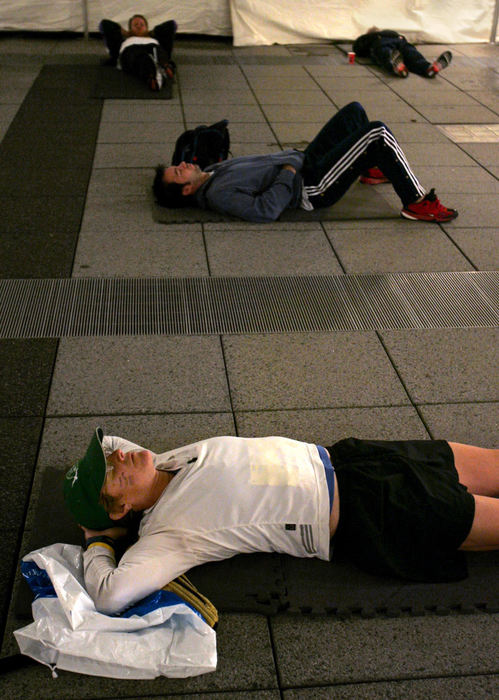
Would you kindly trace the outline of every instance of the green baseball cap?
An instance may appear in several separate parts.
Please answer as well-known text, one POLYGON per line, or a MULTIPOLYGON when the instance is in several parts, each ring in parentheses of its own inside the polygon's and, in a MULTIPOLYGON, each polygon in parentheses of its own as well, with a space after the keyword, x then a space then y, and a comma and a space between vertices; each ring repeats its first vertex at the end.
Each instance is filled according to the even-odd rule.
POLYGON ((91 440, 84 457, 69 469, 64 480, 64 496, 67 506, 78 523, 90 529, 100 530, 115 526, 115 522, 111 520, 103 507, 99 502, 100 493, 106 474, 106 460, 102 446, 103 432, 98 426, 91 440))

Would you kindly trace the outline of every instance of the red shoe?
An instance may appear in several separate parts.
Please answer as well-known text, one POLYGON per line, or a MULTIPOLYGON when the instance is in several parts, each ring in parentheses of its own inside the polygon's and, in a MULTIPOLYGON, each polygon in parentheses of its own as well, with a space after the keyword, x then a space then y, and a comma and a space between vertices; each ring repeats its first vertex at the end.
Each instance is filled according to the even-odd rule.
POLYGON ((402 78, 408 78, 408 71, 403 61, 403 58, 398 50, 394 50, 391 55, 390 60, 391 67, 394 74, 402 78))
POLYGON ((419 202, 413 203, 408 205, 401 210, 401 216, 412 220, 416 220, 440 222, 447 222, 457 217, 458 213, 456 210, 447 208, 441 204, 435 193, 435 189, 431 189, 429 193, 419 202))
POLYGON ((362 184, 375 185, 390 182, 390 181, 382 172, 378 167, 368 168, 368 170, 360 176, 360 181, 362 184))

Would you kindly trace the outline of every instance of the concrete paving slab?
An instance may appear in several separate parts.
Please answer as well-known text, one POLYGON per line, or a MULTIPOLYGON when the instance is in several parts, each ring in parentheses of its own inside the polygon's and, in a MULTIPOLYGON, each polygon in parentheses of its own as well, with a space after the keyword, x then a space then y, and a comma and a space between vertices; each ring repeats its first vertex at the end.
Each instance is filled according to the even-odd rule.
POLYGON ((60 342, 47 411, 51 415, 64 415, 107 414, 206 411, 230 411, 227 383, 220 344, 218 337, 125 337, 117 338, 94 338, 91 343, 87 338, 64 338, 60 342))
MULTIPOLYGON (((247 143, 256 142, 267 143, 271 145, 275 143, 276 139, 272 130, 262 119, 262 122, 256 122, 252 123, 250 129, 246 124, 236 122, 229 125, 231 142, 240 143, 247 143)), ((187 122, 187 128, 193 128, 199 124, 199 120, 195 122, 187 122)), ((224 114, 222 110, 219 115, 220 119, 224 118, 224 114)))
POLYGON ((279 89, 273 90, 256 88, 254 91, 260 105, 297 105, 301 106, 306 105, 310 105, 331 106, 331 102, 320 89, 312 90, 283 90, 279 89))
POLYGON ((125 145, 113 143, 97 144, 96 147, 93 165, 94 169, 105 168, 151 168, 151 180, 154 174, 153 169, 158 163, 165 162, 170 163, 174 150, 176 138, 182 130, 180 127, 178 132, 167 138, 162 133, 157 135, 160 140, 153 143, 129 143, 125 145))
POLYGON ((431 432, 433 439, 446 439, 452 441, 492 448, 499 448, 498 428, 499 424, 499 403, 482 402, 484 403, 451 403, 428 405, 420 404, 419 409, 427 426, 431 432))
POLYGON ((289 225, 286 229, 270 231, 253 228, 242 230, 213 230, 205 233, 207 250, 211 274, 217 276, 282 275, 341 274, 342 270, 321 227, 317 225, 315 230, 302 231, 301 227, 289 225))
POLYGON ((263 109, 267 118, 271 122, 287 122, 291 121, 292 123, 309 122, 316 123, 318 119, 324 125, 336 111, 334 105, 298 105, 294 106, 286 105, 265 105, 263 109))
POLYGON ((73 268, 73 277, 180 277, 205 276, 209 274, 202 234, 200 225, 186 225, 182 227, 156 230, 139 229, 133 232, 117 230, 110 236, 103 236, 100 231, 91 232, 87 231, 80 235, 73 268))
POLYGON ((408 226, 403 232, 384 230, 380 225, 380 229, 372 229, 368 232, 352 229, 327 232, 334 249, 347 273, 377 273, 397 271, 406 272, 474 270, 472 266, 441 230, 427 228, 423 230, 408 226))
POLYGON ((182 101, 185 106, 192 105, 205 105, 209 103, 216 105, 220 108, 224 105, 253 105, 257 102, 253 93, 248 86, 244 87, 228 90, 189 89, 182 94, 182 101))
POLYGON ((182 121, 182 112, 178 96, 177 98, 166 101, 136 100, 105 100, 102 111, 101 122, 137 122, 141 123, 146 122, 151 122, 157 125, 158 130, 162 129, 162 122, 177 121, 182 121))
POLYGON ((451 124, 466 123, 489 123, 493 122, 497 119, 497 115, 487 108, 481 105, 423 105, 415 103, 415 108, 427 119, 433 123, 447 123, 451 124))
POLYGON ((337 685, 320 688, 301 688, 297 690, 288 690, 283 692, 283 700, 327 700, 333 696, 336 700, 389 700, 426 700, 430 697, 434 700, 447 700, 451 697, 455 700, 467 700, 472 697, 476 700, 484 700, 492 697, 499 692, 499 679, 496 674, 455 678, 437 678, 431 679, 368 683, 345 685, 337 685))
MULTIPOLYGON (((418 165, 427 166, 430 160, 432 166, 471 166, 475 165, 472 159, 464 153, 460 147, 452 143, 447 142, 445 143, 435 143, 432 147, 430 156, 427 148, 422 148, 418 143, 409 143, 404 145, 404 152, 412 168, 418 165)), ((398 132, 395 128, 395 136, 398 132)))
MULTIPOLYGON (((404 91, 404 98, 408 100, 416 109, 445 105, 445 107, 456 106, 468 106, 472 108, 479 106, 476 99, 457 89, 450 86, 442 87, 439 84, 437 94, 431 88, 421 92, 409 91, 411 90, 404 91)), ((401 94, 400 90, 396 90, 401 94)))
MULTIPOLYGON (((223 106, 204 103, 204 105, 190 105, 184 104, 184 111, 186 122, 196 122, 197 124, 212 123, 224 118, 228 119, 231 125, 238 122, 249 123, 265 123, 265 118, 261 110, 257 105, 251 104, 224 104, 223 106)), ((247 129, 253 130, 253 125, 247 129)), ((232 132, 232 125, 229 130, 232 132)))
POLYGON ((461 149, 474 159, 481 165, 485 166, 492 165, 499 166, 499 148, 497 144, 483 143, 461 143, 460 145, 461 149))
POLYGON ((223 344, 227 366, 232 399, 235 410, 264 410, 369 406, 408 405, 408 399, 374 333, 369 332, 345 333, 336 334, 316 333, 281 334, 277 335, 257 334, 250 336, 223 336, 223 344))
POLYGON ((470 91, 470 95, 477 101, 483 105, 487 107, 496 113, 496 115, 499 115, 499 96, 495 93, 487 91, 481 90, 476 90, 470 91))
POLYGON ((412 400, 417 404, 428 403, 496 401, 498 397, 498 361, 496 349, 499 341, 498 329, 488 328, 464 329, 404 330, 382 331, 380 334, 412 400))
MULTIPOLYGON (((128 231, 137 232, 146 228, 152 231, 157 230, 161 225, 154 222, 152 218, 150 202, 146 196, 130 196, 117 197, 107 202, 101 199, 96 199, 89 201, 86 207, 81 226, 81 231, 99 232, 106 233, 120 231, 128 231)), ((151 168, 151 184, 154 173, 151 168)))
MULTIPOLYGON (((426 120, 414 109, 392 94, 388 94, 375 92, 369 92, 362 94, 361 101, 370 119, 377 120, 377 119, 394 124, 398 122, 422 122, 426 120)), ((340 108, 352 101, 352 96, 350 91, 344 92, 340 89, 326 89, 326 93, 333 101, 340 108)))
POLYGON ((283 688, 336 683, 377 681, 419 679, 444 675, 478 674, 482 675, 497 673, 499 666, 499 650, 497 644, 497 620, 495 615, 465 615, 441 617, 430 616, 407 619, 352 620, 333 622, 327 619, 277 616, 270 621, 283 688))
POLYGON ((63 472, 84 453, 96 428, 101 426, 106 434, 120 436, 159 453, 217 435, 235 435, 234 421, 231 412, 183 413, 136 415, 104 415, 85 417, 52 417, 45 421, 37 466, 40 473, 47 468, 60 468, 63 472))
POLYGON ((175 141, 176 139, 184 129, 182 120, 179 118, 178 120, 161 122, 161 126, 147 122, 121 122, 117 123, 103 122, 99 128, 98 143, 114 143, 129 144, 154 143, 164 140, 168 140, 175 141))
MULTIPOLYGON (((434 187, 441 198, 443 194, 453 193, 474 194, 481 194, 490 193, 499 194, 499 181, 478 165, 462 167, 463 166, 437 166, 431 164, 427 166, 417 165, 417 177, 424 186, 434 187)), ((431 160, 431 151, 428 147, 428 155, 431 160)))
POLYGON ((235 412, 235 416, 239 435, 249 437, 280 435, 295 439, 329 446, 346 437, 357 437, 363 439, 384 439, 388 440, 411 439, 428 439, 428 434, 415 409, 407 406, 387 407, 285 410, 235 412))
MULTIPOLYGON (((449 229, 449 235, 479 270, 496 270, 499 266, 499 230, 496 228, 485 228, 479 228, 465 229, 455 228, 449 229)), ((443 226, 445 231, 446 225, 443 226)))
POLYGON ((151 168, 136 168, 128 167, 126 168, 107 168, 93 169, 88 185, 87 194, 87 201, 97 201, 101 199, 108 201, 111 199, 129 196, 143 196, 150 191, 153 178, 153 172, 151 168))
POLYGON ((236 688, 241 691, 268 691, 277 688, 277 679, 274 667, 271 644, 266 619, 262 616, 251 614, 226 614, 221 617, 217 631, 218 668, 215 672, 185 679, 158 678, 153 680, 131 681, 79 675, 63 671, 58 672, 58 680, 52 680, 48 669, 40 664, 13 671, 3 677, 4 691, 8 697, 42 700, 67 700, 85 698, 129 698, 133 695, 137 698, 178 696, 182 692, 192 697, 197 693, 226 692, 236 688))
POLYGON ((297 79, 295 66, 295 75, 280 75, 273 78, 272 71, 267 68, 264 75, 257 76, 252 73, 248 73, 248 66, 244 66, 244 71, 251 87, 270 90, 278 86, 279 90, 306 90, 308 91, 317 89, 317 84, 315 80, 306 73, 299 73, 299 79, 297 79))

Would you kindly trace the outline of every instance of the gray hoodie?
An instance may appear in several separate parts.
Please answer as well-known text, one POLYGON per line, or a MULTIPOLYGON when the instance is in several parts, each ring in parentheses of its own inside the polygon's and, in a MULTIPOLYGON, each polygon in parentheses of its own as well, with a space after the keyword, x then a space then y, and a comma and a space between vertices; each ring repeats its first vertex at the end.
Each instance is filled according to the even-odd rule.
POLYGON ((286 208, 296 208, 300 205, 302 190, 302 178, 299 171, 303 168, 304 153, 293 149, 273 154, 239 157, 208 166, 205 171, 213 172, 209 180, 198 189, 194 196, 199 207, 253 222, 268 222, 276 220, 286 208), (296 173, 281 168, 285 164, 290 164, 296 169, 296 173))

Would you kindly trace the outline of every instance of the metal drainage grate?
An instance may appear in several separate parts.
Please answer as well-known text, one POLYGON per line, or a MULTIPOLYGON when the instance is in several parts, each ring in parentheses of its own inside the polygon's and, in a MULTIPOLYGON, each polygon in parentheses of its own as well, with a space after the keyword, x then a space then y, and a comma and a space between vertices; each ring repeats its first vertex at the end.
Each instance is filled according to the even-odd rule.
POLYGON ((446 273, 429 273, 292 277, 139 278, 12 279, 0 280, 0 338, 44 338, 131 335, 168 335, 392 329, 453 327, 490 327, 498 324, 499 272, 450 272, 446 273))

